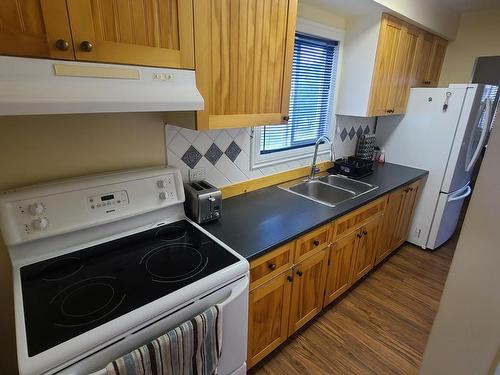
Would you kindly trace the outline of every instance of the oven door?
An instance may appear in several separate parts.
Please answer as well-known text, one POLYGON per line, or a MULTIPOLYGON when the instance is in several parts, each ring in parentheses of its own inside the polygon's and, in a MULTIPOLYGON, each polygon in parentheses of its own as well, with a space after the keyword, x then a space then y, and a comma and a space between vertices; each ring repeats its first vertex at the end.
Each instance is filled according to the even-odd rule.
POLYGON ((211 291, 194 301, 187 303, 181 308, 167 312, 164 316, 144 324, 142 328, 138 328, 111 342, 102 349, 82 358, 77 362, 67 367, 46 373, 46 374, 77 375, 92 373, 94 375, 105 375, 104 367, 111 361, 151 341, 195 316, 211 306, 219 303, 223 312, 222 319, 222 356, 217 369, 219 375, 242 374, 246 373, 247 337, 248 303, 248 276, 244 276, 218 289, 211 291))

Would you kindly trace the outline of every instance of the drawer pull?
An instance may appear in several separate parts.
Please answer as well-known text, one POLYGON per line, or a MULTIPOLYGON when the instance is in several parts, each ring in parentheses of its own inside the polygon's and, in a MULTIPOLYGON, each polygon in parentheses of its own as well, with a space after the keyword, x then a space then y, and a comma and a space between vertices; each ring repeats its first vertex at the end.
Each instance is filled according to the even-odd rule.
POLYGON ((268 263, 268 268, 273 271, 277 268, 276 264, 272 263, 270 263, 269 265, 268 263))
POLYGON ((288 274, 287 279, 290 283, 291 282, 293 281, 293 277, 289 275, 288 274))
POLYGON ((302 271, 299 270, 295 273, 300 277, 303 275, 302 271))
POLYGON ((360 234, 359 232, 357 235, 358 238, 361 238, 362 236, 361 232, 360 234))
POLYGON ((365 235, 367 235, 369 233, 365 230, 363 230, 362 234, 365 235))
POLYGON ((314 240, 313 243, 314 246, 319 246, 320 242, 319 240, 314 240))

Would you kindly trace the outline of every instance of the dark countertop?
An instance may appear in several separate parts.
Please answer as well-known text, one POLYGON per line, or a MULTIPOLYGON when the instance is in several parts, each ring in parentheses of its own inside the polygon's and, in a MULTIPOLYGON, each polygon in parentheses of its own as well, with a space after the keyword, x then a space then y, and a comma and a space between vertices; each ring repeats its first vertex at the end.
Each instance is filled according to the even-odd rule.
POLYGON ((203 227, 244 257, 251 260, 263 255, 267 252, 343 215, 406 184, 413 182, 426 175, 427 171, 389 163, 376 167, 373 174, 360 180, 380 186, 379 188, 354 199, 342 203, 333 208, 310 200, 273 186, 225 199, 222 205, 222 217, 217 221, 203 225, 203 227))

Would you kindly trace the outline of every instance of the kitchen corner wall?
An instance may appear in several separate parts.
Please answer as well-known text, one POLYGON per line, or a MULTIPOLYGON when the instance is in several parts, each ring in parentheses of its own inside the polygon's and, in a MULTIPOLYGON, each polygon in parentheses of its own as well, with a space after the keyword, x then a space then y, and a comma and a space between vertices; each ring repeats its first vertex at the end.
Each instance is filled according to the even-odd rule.
MULTIPOLYGON (((171 125, 166 125, 166 140, 167 160, 168 164, 178 167, 181 171, 184 181, 189 181, 190 170, 202 170, 206 180, 216 186, 220 187, 304 166, 309 166, 311 162, 311 156, 296 160, 272 165, 252 170, 250 166, 251 128, 216 130, 200 132, 171 125)), ((365 118, 346 116, 337 116, 337 128, 334 140, 335 157, 340 157, 354 154, 358 138, 362 134, 373 134, 374 118, 365 118)), ((322 161, 328 160, 329 155, 319 155, 317 160, 322 161)))

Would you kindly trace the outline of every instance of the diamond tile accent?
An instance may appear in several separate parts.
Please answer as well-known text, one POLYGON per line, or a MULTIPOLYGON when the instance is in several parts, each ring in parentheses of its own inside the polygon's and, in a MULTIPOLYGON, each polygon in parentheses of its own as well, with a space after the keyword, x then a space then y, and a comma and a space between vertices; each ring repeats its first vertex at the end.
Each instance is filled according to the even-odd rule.
POLYGON ((186 152, 184 154, 181 159, 182 161, 192 169, 193 169, 200 160, 202 157, 202 155, 197 149, 192 146, 190 146, 186 152))
POLYGON ((351 128, 348 134, 350 139, 351 141, 356 134, 356 132, 354 128, 354 127, 351 127, 351 128))
POLYGON ((369 127, 367 124, 366 126, 363 133, 366 135, 371 133, 369 132, 371 132, 369 127))
POLYGON ((225 153, 232 162, 235 162, 236 158, 238 157, 242 150, 241 149, 234 141, 232 141, 226 150, 225 153))
POLYGON ((359 126, 356 132, 356 133, 358 137, 358 138, 363 134, 363 130, 361 126, 359 126))
POLYGON ((342 131, 340 134, 341 141, 344 142, 346 138, 348 135, 348 133, 346 129, 344 127, 342 131))
POLYGON ((214 143, 212 143, 212 144, 205 154, 204 156, 214 165, 215 165, 223 154, 223 153, 218 146, 214 143))

